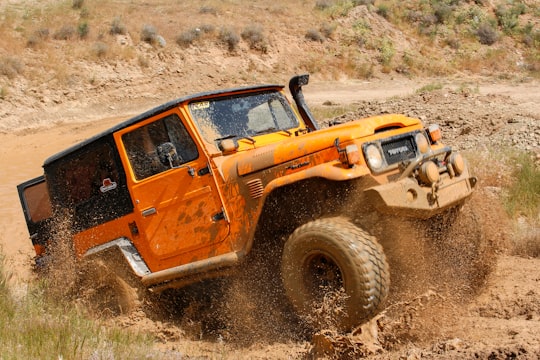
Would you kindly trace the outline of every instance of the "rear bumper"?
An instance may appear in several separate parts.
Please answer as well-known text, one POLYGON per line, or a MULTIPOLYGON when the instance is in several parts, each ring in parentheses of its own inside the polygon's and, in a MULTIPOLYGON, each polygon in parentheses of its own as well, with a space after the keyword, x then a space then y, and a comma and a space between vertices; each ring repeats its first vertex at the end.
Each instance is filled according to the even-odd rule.
POLYGON ((476 177, 471 177, 467 168, 460 176, 456 176, 452 178, 446 177, 432 187, 421 186, 413 177, 403 178, 397 181, 369 188, 365 190, 365 194, 378 211, 387 214, 426 219, 447 209, 463 203, 470 196, 477 181, 476 177))

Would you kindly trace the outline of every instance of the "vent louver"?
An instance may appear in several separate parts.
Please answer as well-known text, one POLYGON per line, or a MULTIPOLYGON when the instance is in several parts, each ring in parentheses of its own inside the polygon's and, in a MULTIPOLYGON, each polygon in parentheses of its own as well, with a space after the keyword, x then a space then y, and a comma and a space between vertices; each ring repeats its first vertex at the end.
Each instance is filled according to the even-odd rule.
POLYGON ((248 186, 251 197, 254 199, 260 198, 263 194, 264 189, 263 188, 262 181, 259 179, 255 179, 247 182, 246 185, 248 186))

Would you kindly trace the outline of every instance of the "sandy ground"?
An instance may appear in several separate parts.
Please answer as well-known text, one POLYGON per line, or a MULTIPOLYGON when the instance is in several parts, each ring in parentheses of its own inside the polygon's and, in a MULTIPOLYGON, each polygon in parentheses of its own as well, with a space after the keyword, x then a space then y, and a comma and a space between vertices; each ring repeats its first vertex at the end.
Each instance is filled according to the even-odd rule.
MULTIPOLYGON (((497 261, 484 286, 468 298, 460 302, 446 301, 440 297, 416 305, 414 298, 395 315, 387 317, 385 327, 381 325, 374 347, 366 353, 376 358, 396 358, 415 359, 424 358, 539 359, 540 352, 540 259, 514 256, 503 248, 496 257, 497 261), (393 320, 408 316, 399 326, 393 320)), ((416 96, 415 90, 434 81, 430 79, 415 81, 402 79, 398 81, 312 83, 305 90, 308 103, 318 105, 330 100, 334 104, 358 104, 375 112, 388 106, 407 112, 441 113, 442 117, 434 120, 448 124, 442 130, 453 135, 452 146, 470 148, 471 140, 480 149, 494 144, 484 140, 489 138, 537 152, 540 142, 540 85, 536 80, 518 83, 462 80, 451 79, 443 82, 445 90, 433 96, 462 102, 449 114, 445 114, 445 103, 438 99, 416 96), (464 83, 473 84, 474 92, 465 96, 454 92, 464 83), (459 132, 464 126, 470 126, 474 134, 459 132), (526 132, 525 139, 520 135, 524 128, 526 132), (496 121, 485 120, 487 115, 496 121), (475 133, 484 135, 475 139, 475 133)), ((3 204, 0 208, 0 246, 10 270, 14 273, 14 289, 23 288, 30 277, 30 266, 33 253, 16 192, 16 184, 41 174, 41 165, 47 157, 100 131, 134 114, 128 111, 119 111, 110 107, 107 114, 97 121, 82 108, 76 121, 63 118, 59 109, 50 109, 58 115, 56 122, 50 121, 44 126, 29 130, 22 128, 0 133, 0 170, 2 177, 0 188, 3 204)), ((315 349, 310 339, 273 340, 264 338, 246 345, 233 339, 216 338, 200 340, 184 327, 186 322, 167 319, 155 320, 141 316, 120 320, 125 326, 155 333, 161 342, 156 346, 173 357, 183 355, 206 358, 300 358, 312 356, 315 349)), ((484 224, 488 240, 497 243, 502 225, 496 223, 484 224)), ((134 103, 132 109, 144 109, 160 104, 154 99, 134 103)), ((535 241, 539 241, 537 224, 527 234, 535 241)), ((479 193, 486 197, 491 193, 480 184, 479 193)), ((484 207, 481 212, 486 212, 486 203, 481 201, 470 205, 484 207)), ((339 357, 345 357, 348 353, 344 350, 339 357)), ((258 324, 263 328, 272 324, 258 324)), ((366 343, 358 340, 357 345, 366 343)))

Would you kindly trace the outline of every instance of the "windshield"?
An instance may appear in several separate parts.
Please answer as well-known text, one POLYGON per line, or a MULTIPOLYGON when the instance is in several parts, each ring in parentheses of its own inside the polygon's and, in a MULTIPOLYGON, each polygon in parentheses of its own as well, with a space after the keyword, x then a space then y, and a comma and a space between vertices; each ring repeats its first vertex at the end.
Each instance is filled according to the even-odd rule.
POLYGON ((204 138, 210 142, 228 137, 243 138, 249 139, 254 136, 266 133, 295 128, 299 126, 298 122, 285 98, 281 93, 274 91, 259 93, 251 93, 190 103, 189 107, 193 118, 197 124, 204 138))

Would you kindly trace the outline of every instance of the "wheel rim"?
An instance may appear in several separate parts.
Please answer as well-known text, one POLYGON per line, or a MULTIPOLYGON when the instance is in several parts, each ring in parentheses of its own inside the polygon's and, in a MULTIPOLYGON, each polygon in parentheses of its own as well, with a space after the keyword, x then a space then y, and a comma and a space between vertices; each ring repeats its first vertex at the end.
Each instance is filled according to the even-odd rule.
POLYGON ((343 275, 337 263, 329 255, 322 253, 315 253, 307 257, 304 268, 303 275, 305 287, 314 299, 322 299, 324 295, 330 292, 339 292, 344 290, 343 275))

